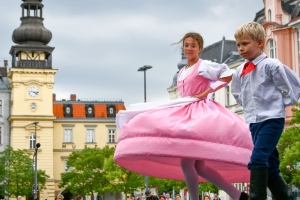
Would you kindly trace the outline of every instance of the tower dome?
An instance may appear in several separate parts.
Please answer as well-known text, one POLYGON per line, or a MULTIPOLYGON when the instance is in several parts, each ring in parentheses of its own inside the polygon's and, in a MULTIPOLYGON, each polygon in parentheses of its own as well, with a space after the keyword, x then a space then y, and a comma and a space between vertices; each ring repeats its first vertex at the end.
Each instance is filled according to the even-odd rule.
POLYGON ((43 22, 43 7, 42 0, 22 0, 23 2, 21 5, 22 10, 21 23, 20 27, 14 30, 12 35, 12 39, 17 45, 11 47, 10 53, 12 56, 12 68, 25 68, 48 69, 52 69, 52 52, 54 48, 47 45, 50 41, 52 37, 52 33, 44 27, 43 22))
POLYGON ((18 44, 28 44, 32 43, 37 44, 43 44, 45 45, 49 43, 52 37, 52 35, 51 31, 50 31, 44 27, 43 22, 42 11, 43 7, 42 0, 21 0, 25 3, 21 4, 22 12, 21 23, 20 27, 14 30, 12 37, 13 42, 17 43, 18 44))
POLYGON ((187 59, 183 52, 183 49, 181 55, 183 56, 181 58, 183 59, 177 64, 179 65, 177 65, 179 70, 181 70, 186 64, 187 66, 187 59))

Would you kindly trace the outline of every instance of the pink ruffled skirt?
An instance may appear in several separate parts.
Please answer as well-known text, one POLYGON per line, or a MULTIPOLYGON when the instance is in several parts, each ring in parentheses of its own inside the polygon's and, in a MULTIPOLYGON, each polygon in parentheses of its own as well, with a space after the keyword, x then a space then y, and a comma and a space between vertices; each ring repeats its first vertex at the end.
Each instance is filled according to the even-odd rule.
MULTIPOLYGON (((120 129, 118 141, 114 157, 116 163, 125 168, 144 175, 177 180, 185 180, 180 165, 181 158, 187 158, 197 160, 204 160, 206 164, 218 171, 221 175, 230 182, 248 182, 250 176, 247 167, 253 146, 250 132, 248 126, 243 119, 231 111, 216 102, 191 98, 183 100, 186 103, 170 101, 161 105, 150 106, 147 108, 124 111, 117 114, 117 124, 120 129)), ((200 182, 207 182, 202 177, 198 177, 200 182)))

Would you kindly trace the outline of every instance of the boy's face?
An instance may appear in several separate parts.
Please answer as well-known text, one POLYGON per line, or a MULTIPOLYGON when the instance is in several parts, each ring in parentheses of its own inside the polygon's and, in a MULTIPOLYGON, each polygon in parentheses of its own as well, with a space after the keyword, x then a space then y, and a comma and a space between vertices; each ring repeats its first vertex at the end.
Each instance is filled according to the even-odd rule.
POLYGON ((263 45, 263 40, 261 39, 257 40, 259 41, 254 41, 250 35, 249 34, 245 34, 245 35, 236 38, 236 43, 238 47, 238 50, 241 56, 244 58, 252 61, 262 53, 262 51, 261 49, 263 45))

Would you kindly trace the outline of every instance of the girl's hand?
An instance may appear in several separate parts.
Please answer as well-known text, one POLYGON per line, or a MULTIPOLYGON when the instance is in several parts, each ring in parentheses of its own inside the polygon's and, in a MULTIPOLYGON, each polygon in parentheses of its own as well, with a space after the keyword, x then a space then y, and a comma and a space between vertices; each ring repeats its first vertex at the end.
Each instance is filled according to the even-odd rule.
POLYGON ((195 98, 202 98, 200 99, 205 98, 207 97, 207 94, 203 93, 199 94, 197 94, 190 97, 195 98))

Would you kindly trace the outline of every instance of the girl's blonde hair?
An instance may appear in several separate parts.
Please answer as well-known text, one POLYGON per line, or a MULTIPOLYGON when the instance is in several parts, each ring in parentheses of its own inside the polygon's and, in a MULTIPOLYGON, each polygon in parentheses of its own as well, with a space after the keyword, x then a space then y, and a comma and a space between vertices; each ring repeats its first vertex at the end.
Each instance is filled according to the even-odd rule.
POLYGON ((262 51, 264 47, 265 37, 265 31, 263 27, 263 26, 256 22, 248 22, 243 24, 239 27, 237 29, 235 32, 234 37, 237 38, 241 37, 247 34, 250 35, 253 40, 257 42, 260 40, 258 39, 262 39, 263 42, 262 51))
POLYGON ((189 32, 188 34, 187 32, 179 42, 173 44, 180 44, 181 42, 183 48, 184 42, 185 39, 190 37, 196 40, 200 48, 203 48, 204 42, 203 38, 202 37, 199 33, 193 32, 189 32))

